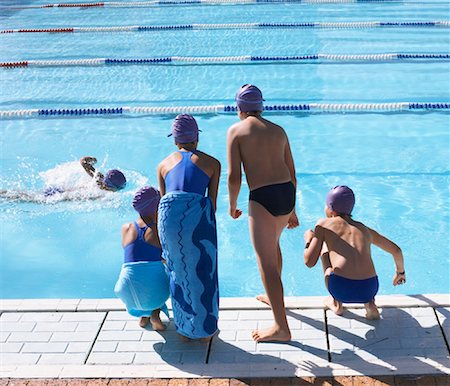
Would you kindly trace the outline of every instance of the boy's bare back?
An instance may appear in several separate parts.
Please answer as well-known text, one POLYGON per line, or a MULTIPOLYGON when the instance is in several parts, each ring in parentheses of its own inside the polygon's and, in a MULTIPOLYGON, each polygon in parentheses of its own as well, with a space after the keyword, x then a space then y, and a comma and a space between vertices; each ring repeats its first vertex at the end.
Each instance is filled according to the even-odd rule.
POLYGON ((351 219, 347 221, 341 217, 336 217, 326 218, 318 221, 315 232, 318 238, 322 237, 328 250, 331 264, 335 273, 341 276, 351 279, 366 279, 376 275, 374 266, 371 255, 371 247, 372 239, 371 230, 361 223, 351 219))

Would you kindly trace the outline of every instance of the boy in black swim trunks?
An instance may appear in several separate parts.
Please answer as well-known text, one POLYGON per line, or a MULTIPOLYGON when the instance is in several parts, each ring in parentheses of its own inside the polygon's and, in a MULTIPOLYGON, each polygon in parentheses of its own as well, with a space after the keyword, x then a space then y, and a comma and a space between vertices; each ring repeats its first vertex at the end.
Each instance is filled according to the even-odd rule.
POLYGON ((287 322, 283 296, 283 286, 281 280, 282 257, 279 242, 280 235, 285 227, 293 228, 299 225, 295 210, 295 199, 296 181, 294 164, 287 136, 283 128, 261 117, 263 109, 263 100, 261 91, 254 85, 243 85, 237 94, 236 99, 240 121, 229 128, 227 139, 228 165, 229 169, 228 183, 229 193, 229 214, 236 220, 243 212, 237 208, 237 200, 241 185, 242 174, 240 166, 243 166, 250 191, 249 204, 249 228, 266 294, 258 296, 257 299, 271 306, 275 321, 273 326, 264 330, 256 330, 251 334, 256 342, 268 341, 290 341, 291 335, 287 322))
POLYGON ((393 280, 393 285, 405 284, 406 280, 403 255, 401 250, 395 243, 359 222, 354 220, 351 215, 355 202, 354 192, 348 186, 336 186, 328 192, 325 209, 326 218, 318 220, 314 232, 310 230, 306 231, 304 235, 305 243, 304 260, 306 265, 311 268, 317 263, 319 256, 321 256, 326 286, 331 295, 325 301, 325 305, 338 315, 343 314, 343 303, 363 303, 366 309, 366 318, 371 319, 379 319, 379 313, 375 303, 375 296, 378 290, 378 279, 371 255, 371 243, 392 254, 395 262, 396 270, 393 280))

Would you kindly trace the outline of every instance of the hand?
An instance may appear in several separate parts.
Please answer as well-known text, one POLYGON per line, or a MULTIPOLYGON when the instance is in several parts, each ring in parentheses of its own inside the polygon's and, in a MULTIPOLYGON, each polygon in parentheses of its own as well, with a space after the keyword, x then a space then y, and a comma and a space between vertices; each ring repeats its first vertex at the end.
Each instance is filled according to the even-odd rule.
POLYGON ((310 229, 306 231, 305 231, 304 235, 304 239, 305 243, 310 243, 313 238, 315 237, 315 233, 310 229))
POLYGON ((88 156, 86 156, 81 159, 81 162, 91 164, 95 164, 97 161, 98 160, 94 157, 88 156))
POLYGON ((232 218, 235 219, 239 218, 241 216, 242 212, 241 210, 235 207, 230 206, 229 209, 229 213, 232 218))
POLYGON ((394 286, 399 285, 405 284, 406 282, 406 277, 404 273, 402 274, 396 272, 393 279, 393 284, 394 286))
POLYGON ((293 211, 288 220, 287 229, 291 229, 295 228, 299 226, 299 221, 295 211, 293 211))

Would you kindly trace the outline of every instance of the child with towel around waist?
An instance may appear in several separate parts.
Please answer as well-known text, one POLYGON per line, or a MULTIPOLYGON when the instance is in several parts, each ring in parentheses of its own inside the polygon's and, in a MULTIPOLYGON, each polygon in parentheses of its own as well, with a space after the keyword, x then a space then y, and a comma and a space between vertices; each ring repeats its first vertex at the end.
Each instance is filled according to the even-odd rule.
POLYGON ((157 229, 157 213, 160 196, 159 191, 153 187, 147 186, 142 188, 135 194, 132 204, 134 209, 140 214, 137 221, 122 225, 122 245, 124 249, 124 262, 114 290, 116 294, 125 304, 129 314, 136 317, 140 317, 139 325, 143 328, 150 322, 154 330, 164 330, 166 327, 159 318, 161 309, 168 317, 167 308, 165 304, 169 296, 169 279, 162 258, 162 252, 157 229))
POLYGON ((325 305, 337 315, 343 315, 343 303, 364 303, 367 319, 379 319, 379 313, 374 299, 379 287, 378 279, 371 255, 371 243, 392 254, 395 262, 396 270, 393 279, 393 285, 405 284, 406 280, 403 255, 399 246, 381 234, 359 222, 353 220, 351 215, 355 202, 354 192, 347 186, 336 186, 327 195, 325 210, 327 218, 318 220, 314 231, 308 229, 304 235, 305 244, 304 258, 305 264, 311 268, 316 264, 320 255, 324 272, 325 283, 331 296, 325 300, 325 305))

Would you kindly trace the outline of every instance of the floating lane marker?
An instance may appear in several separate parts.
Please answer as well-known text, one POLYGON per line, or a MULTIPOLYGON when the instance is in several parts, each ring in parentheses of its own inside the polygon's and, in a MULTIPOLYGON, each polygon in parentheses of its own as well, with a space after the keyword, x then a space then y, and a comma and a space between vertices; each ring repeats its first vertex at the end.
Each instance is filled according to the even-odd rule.
MULTIPOLYGON (((0 110, 0 119, 23 118, 39 117, 43 118, 60 117, 83 117, 100 116, 123 115, 176 115, 182 113, 186 113, 198 115, 211 114, 221 114, 236 113, 238 108, 234 105, 213 105, 209 106, 178 106, 156 107, 146 106, 136 107, 94 108, 36 109, 10 110, 0 110)), ((397 103, 347 103, 343 104, 337 103, 309 103, 277 105, 268 105, 264 106, 264 111, 270 113, 335 113, 339 112, 352 113, 402 112, 407 111, 413 112, 436 111, 450 111, 450 102, 399 102, 397 103)))
POLYGON ((132 32, 155 31, 197 30, 230 29, 358 29, 381 28, 450 28, 450 21, 414 21, 408 22, 390 21, 386 22, 374 21, 362 21, 360 22, 309 22, 287 23, 251 23, 195 24, 171 25, 131 26, 88 27, 72 27, 50 28, 16 29, 0 30, 0 34, 23 33, 71 33, 132 32))
POLYGON ((215 64, 277 62, 320 63, 341 63, 350 62, 369 63, 374 62, 417 61, 421 62, 432 61, 445 61, 450 59, 450 53, 412 53, 408 54, 396 53, 387 53, 383 54, 365 54, 361 55, 345 54, 320 54, 289 56, 252 56, 248 55, 240 56, 214 57, 186 57, 180 56, 153 58, 101 58, 85 59, 63 60, 33 60, 0 62, 0 67, 6 68, 27 67, 50 67, 85 66, 126 65, 142 65, 187 64, 197 64, 202 65, 215 64))

